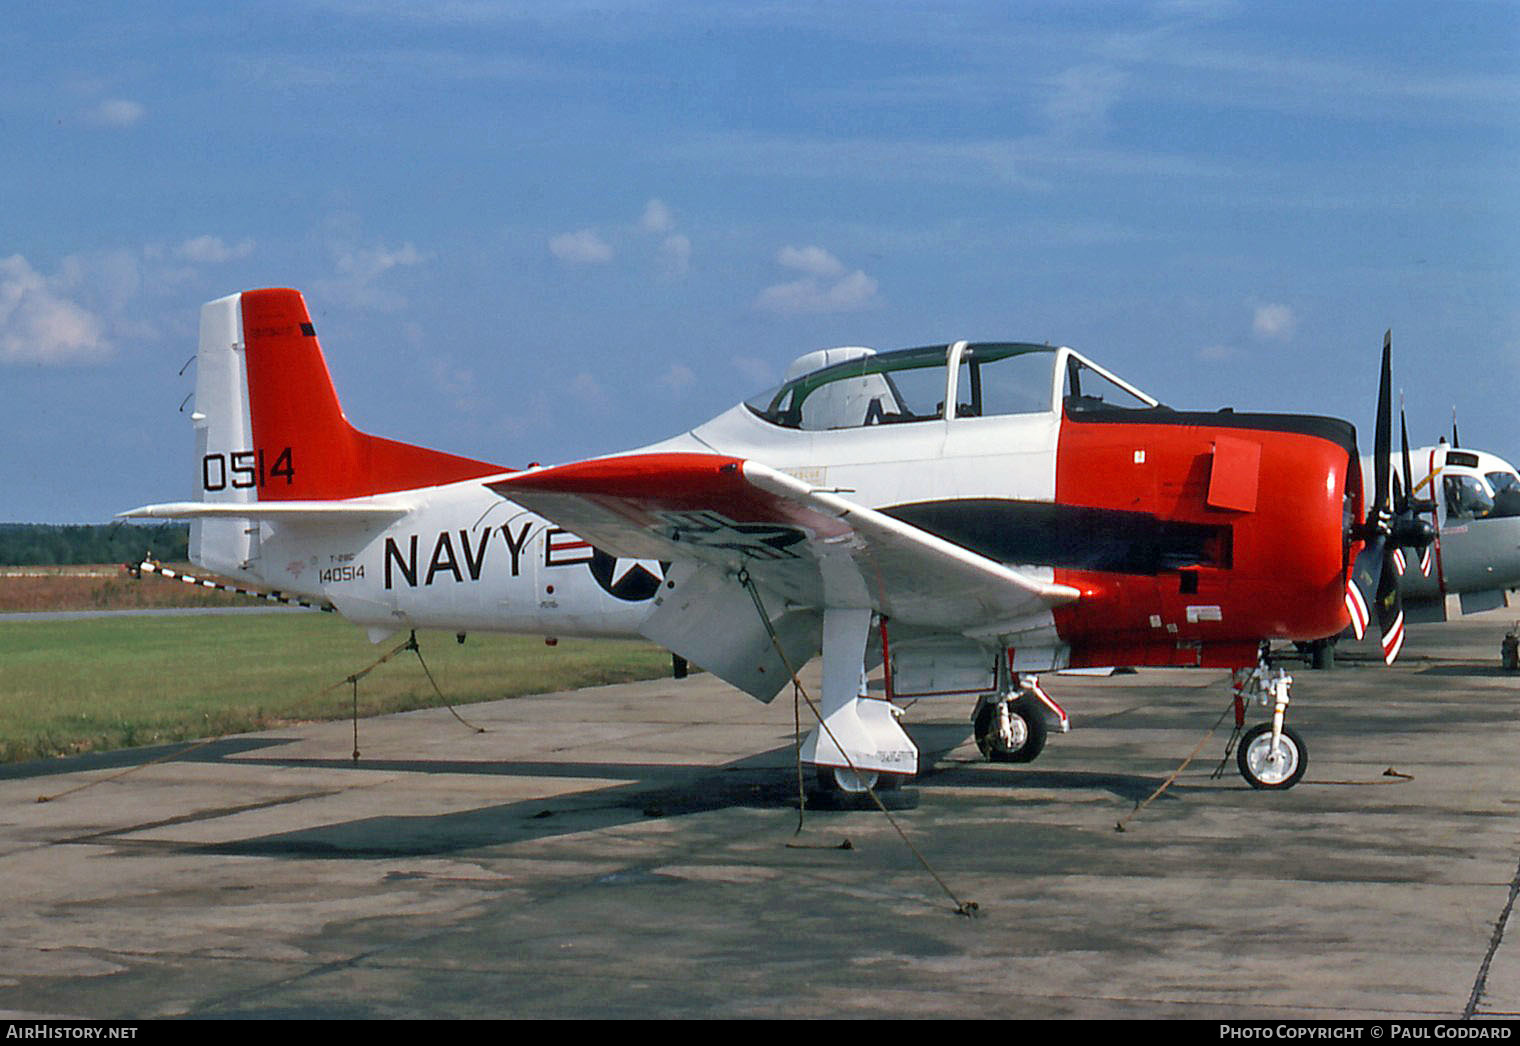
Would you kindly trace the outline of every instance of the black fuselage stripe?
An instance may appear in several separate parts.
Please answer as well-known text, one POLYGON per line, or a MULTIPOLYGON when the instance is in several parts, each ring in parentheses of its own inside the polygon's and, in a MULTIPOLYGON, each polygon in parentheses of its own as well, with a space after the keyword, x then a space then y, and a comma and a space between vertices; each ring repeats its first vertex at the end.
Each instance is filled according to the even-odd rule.
POLYGON ((1172 425, 1202 428, 1223 428, 1299 434, 1326 440, 1344 449, 1350 457, 1355 458, 1357 451, 1355 426, 1341 419, 1314 415, 1256 413, 1237 413, 1229 409, 1213 412, 1179 411, 1163 406, 1146 409, 1132 409, 1102 405, 1080 409, 1068 409, 1064 416, 1066 421, 1075 423, 1172 425))
POLYGON ((910 503, 881 509, 888 515, 998 562, 1144 575, 1199 566, 1229 567, 1231 560, 1231 528, 1227 525, 1200 524, 1163 520, 1149 513, 1000 499, 962 499, 910 503))

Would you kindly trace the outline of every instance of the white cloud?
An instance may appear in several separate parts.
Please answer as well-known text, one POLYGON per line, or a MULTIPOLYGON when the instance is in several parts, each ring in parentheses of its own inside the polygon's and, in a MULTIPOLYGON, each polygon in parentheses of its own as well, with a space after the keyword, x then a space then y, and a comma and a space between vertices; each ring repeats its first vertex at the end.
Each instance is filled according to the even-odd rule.
POLYGON ((414 265, 424 260, 423 254, 409 242, 396 249, 379 246, 367 248, 363 247, 340 248, 335 254, 335 266, 339 274, 366 282, 397 266, 414 265))
POLYGON ((92 313, 60 294, 19 254, 0 260, 0 363, 58 365, 96 362, 111 357, 112 349, 106 338, 102 321, 92 313))
POLYGON ((673 213, 667 205, 658 199, 650 199, 646 205, 640 223, 641 228, 647 232, 659 234, 672 232, 675 226, 673 213))
POLYGON ((813 276, 826 279, 840 275, 845 271, 844 265, 827 250, 816 246, 797 247, 787 246, 778 251, 777 262, 783 266, 801 271, 813 276))
POLYGON ((1128 78, 1124 72, 1107 65, 1088 65, 1067 68, 1052 81, 1053 93, 1043 108, 1058 133, 1069 133, 1081 130, 1102 130, 1106 125, 1109 111, 1116 102, 1128 78))
POLYGON ((146 108, 140 103, 125 99, 108 99, 99 103, 85 113, 85 118, 88 123, 98 126, 114 128, 125 128, 133 126, 140 122, 146 115, 146 108))
POLYGON ((551 238, 548 244, 550 252, 559 260, 568 264, 604 264, 611 261, 614 255, 613 248, 593 230, 586 229, 575 232, 562 234, 551 238))
POLYGON ((227 245, 218 237, 207 235, 185 240, 175 250, 176 256, 189 261, 203 263, 220 263, 249 256, 254 251, 254 242, 250 239, 245 239, 232 246, 227 245))
POLYGON ((859 310, 872 304, 877 288, 877 282, 858 270, 830 286, 815 279, 806 279, 772 286, 764 290, 757 300, 757 306, 763 310, 785 315, 816 314, 859 310))
POLYGON ((1280 340, 1285 340, 1291 336, 1296 325, 1296 318, 1290 306, 1279 304, 1267 304, 1256 307, 1253 320, 1253 330, 1258 337, 1280 340))
POLYGON ((1240 350, 1231 346, 1215 344, 1206 346, 1198 350, 1195 355, 1198 360, 1211 363, 1228 361, 1238 358, 1241 354, 1240 350))
POLYGON ((819 314, 860 310, 875 304, 878 282, 860 270, 847 273, 844 264, 827 250, 816 246, 798 248, 787 246, 778 253, 777 262, 783 266, 806 273, 803 279, 773 285, 762 291, 755 303, 758 309, 783 315, 819 314))
POLYGON ((380 285, 382 278, 395 269, 418 265, 429 259, 427 255, 409 242, 395 248, 379 244, 368 246, 353 243, 350 219, 340 216, 328 221, 328 238, 327 249, 332 258, 336 275, 334 279, 315 281, 313 289, 320 295, 357 307, 396 312, 407 305, 405 297, 380 285))
POLYGON ((689 238, 679 233, 673 233, 665 238, 660 249, 661 259, 666 271, 674 275, 683 275, 689 270, 692 247, 689 238))
POLYGON ((55 291, 86 302, 106 315, 118 318, 140 294, 144 283, 143 265, 138 253, 132 249, 120 248, 67 256, 61 261, 58 273, 49 282, 49 286, 55 291))
POLYGON ((639 224, 640 229, 645 233, 661 238, 656 259, 659 273, 668 277, 684 277, 689 271, 692 252, 692 245, 689 237, 677 231, 674 213, 668 205, 655 197, 647 202, 639 224))
POLYGON ((665 373, 656 381, 657 385, 674 395, 679 396, 695 385, 696 381, 696 375, 692 369, 680 363, 671 365, 665 373))
POLYGON ((553 236, 548 241, 548 249, 555 259, 569 266, 596 266, 611 264, 623 251, 630 262, 660 276, 681 277, 688 272, 692 255, 692 244, 689 237, 677 231, 675 215, 671 208, 659 198, 651 198, 646 203, 636 225, 616 225, 610 237, 594 228, 586 228, 553 236))
MULTIPOLYGON (((471 414, 479 412, 485 404, 478 391, 479 385, 473 370, 456 365, 452 359, 447 357, 436 357, 431 362, 431 376, 435 387, 451 400, 454 409, 460 413, 471 414)), ((422 341, 416 324, 408 324, 406 330, 407 337, 416 345, 422 341)))
POLYGON ((571 394, 585 405, 595 408, 605 407, 611 402, 611 398, 595 376, 583 370, 572 379, 568 387, 571 394))

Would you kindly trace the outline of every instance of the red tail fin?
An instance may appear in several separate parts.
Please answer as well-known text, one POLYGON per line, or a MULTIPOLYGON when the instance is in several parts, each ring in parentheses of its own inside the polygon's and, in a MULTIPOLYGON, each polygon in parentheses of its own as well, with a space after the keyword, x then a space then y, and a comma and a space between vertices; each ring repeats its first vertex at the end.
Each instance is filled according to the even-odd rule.
POLYGON ((256 462, 259 500, 336 500, 437 485, 511 471, 500 466, 373 436, 357 431, 344 417, 301 293, 286 288, 245 291, 241 296, 248 404, 256 462))

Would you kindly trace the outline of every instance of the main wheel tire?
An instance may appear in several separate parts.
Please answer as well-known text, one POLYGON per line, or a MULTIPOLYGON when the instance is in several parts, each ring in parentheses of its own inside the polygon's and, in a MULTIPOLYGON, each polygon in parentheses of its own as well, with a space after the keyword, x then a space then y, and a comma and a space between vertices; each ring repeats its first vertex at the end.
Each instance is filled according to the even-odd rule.
POLYGON ((985 702, 979 707, 974 723, 974 731, 977 744, 984 757, 993 762, 1028 763, 1037 758, 1044 748, 1048 733, 1040 705, 1032 696, 1025 694, 1010 704, 1010 714, 1022 720, 1023 731, 1015 730, 1014 734, 1023 733, 1023 740, 1010 746, 996 735, 996 702, 985 702))
POLYGON ((817 780, 821 791, 854 796, 863 796, 871 789, 878 789, 883 775, 875 771, 853 771, 845 767, 831 767, 819 766, 817 770, 817 780))
POLYGON ((1253 788, 1268 790, 1286 790, 1297 784, 1302 777, 1308 765, 1307 747, 1295 730, 1285 725, 1282 729, 1280 759, 1274 763, 1271 757, 1271 722, 1258 724, 1244 733, 1237 748, 1237 762, 1240 773, 1253 788))

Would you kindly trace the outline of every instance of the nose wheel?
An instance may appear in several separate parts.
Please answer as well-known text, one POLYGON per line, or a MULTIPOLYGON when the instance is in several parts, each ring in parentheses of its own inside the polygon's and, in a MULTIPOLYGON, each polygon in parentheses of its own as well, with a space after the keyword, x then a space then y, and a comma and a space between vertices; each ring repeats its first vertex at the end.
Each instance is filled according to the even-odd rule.
POLYGON ((1293 728, 1283 725, 1274 751, 1271 722, 1265 722, 1252 727, 1241 736, 1236 755, 1239 772, 1254 789, 1283 790, 1293 787, 1302 777, 1307 767, 1307 749, 1302 739, 1293 728))

